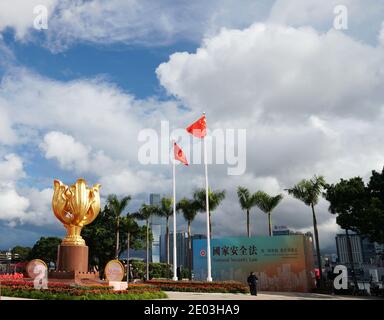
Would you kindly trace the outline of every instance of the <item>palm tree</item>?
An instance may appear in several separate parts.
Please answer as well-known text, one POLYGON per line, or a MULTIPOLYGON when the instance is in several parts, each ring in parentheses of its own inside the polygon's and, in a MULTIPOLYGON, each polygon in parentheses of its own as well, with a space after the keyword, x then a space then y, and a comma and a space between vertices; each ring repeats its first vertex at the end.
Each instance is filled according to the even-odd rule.
POLYGON ((197 203, 193 200, 192 200, 184 198, 179 201, 177 205, 177 209, 178 211, 182 211, 184 218, 187 221, 188 225, 188 257, 189 277, 191 281, 192 279, 192 249, 191 228, 191 224, 194 219, 197 215, 198 209, 197 203))
POLYGON ((239 186, 237 192, 241 208, 246 211, 247 217, 247 236, 250 237, 250 209, 254 206, 256 205, 255 200, 255 194, 251 195, 248 189, 244 187, 239 186))
POLYGON ((120 242, 119 235, 120 221, 120 217, 123 212, 131 199, 131 197, 130 196, 126 196, 119 200, 115 194, 112 194, 108 196, 107 201, 107 205, 109 209, 113 214, 115 216, 116 222, 116 241, 115 254, 115 258, 118 259, 119 257, 120 242))
POLYGON ((136 222, 134 221, 133 216, 128 213, 127 214, 127 215, 123 221, 122 222, 124 228, 127 232, 127 283, 129 283, 130 266, 129 262, 130 258, 131 235, 133 233, 134 233, 138 232, 139 228, 136 222))
POLYGON ((290 189, 287 189, 288 193, 297 199, 305 203, 306 205, 311 207, 312 211, 314 232, 315 240, 316 244, 317 256, 319 270, 320 280, 320 285, 323 285, 323 280, 321 260, 317 222, 315 211, 315 207, 319 200, 319 198, 322 194, 322 190, 326 187, 326 182, 323 176, 316 176, 316 174, 313 178, 308 180, 304 179, 290 189))
POLYGON ((166 219, 166 249, 167 263, 169 266, 170 262, 170 240, 169 223, 169 219, 173 214, 173 209, 172 205, 173 201, 172 198, 168 198, 164 197, 161 200, 160 206, 157 207, 156 214, 157 215, 166 219))
POLYGON ((272 227, 271 214, 275 207, 279 204, 283 197, 283 195, 279 194, 275 196, 271 196, 266 193, 262 191, 259 191, 254 194, 255 202, 256 206, 262 211, 268 215, 269 236, 272 236, 272 227))
POLYGON ((158 209, 156 206, 152 205, 142 204, 142 205, 138 212, 132 214, 132 217, 136 219, 145 221, 146 223, 146 280, 149 280, 149 239, 149 222, 151 217, 156 214, 158 209))
MULTIPOLYGON (((209 220, 210 238, 212 234, 211 214, 220 204, 223 201, 225 197, 225 190, 217 191, 211 191, 211 189, 210 188, 208 192, 209 204, 209 220)), ((205 212, 206 208, 206 191, 203 187, 202 189, 198 189, 194 192, 193 197, 193 198, 196 203, 199 212, 205 212)))

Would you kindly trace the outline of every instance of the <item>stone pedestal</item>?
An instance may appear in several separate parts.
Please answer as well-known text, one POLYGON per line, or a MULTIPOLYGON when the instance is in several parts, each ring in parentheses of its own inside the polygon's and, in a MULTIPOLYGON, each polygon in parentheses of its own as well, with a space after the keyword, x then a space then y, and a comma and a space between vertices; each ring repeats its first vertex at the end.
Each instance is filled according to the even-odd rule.
POLYGON ((83 273, 88 273, 88 246, 82 245, 70 246, 72 245, 60 245, 58 251, 57 267, 57 271, 75 272, 76 273, 80 272, 83 273))

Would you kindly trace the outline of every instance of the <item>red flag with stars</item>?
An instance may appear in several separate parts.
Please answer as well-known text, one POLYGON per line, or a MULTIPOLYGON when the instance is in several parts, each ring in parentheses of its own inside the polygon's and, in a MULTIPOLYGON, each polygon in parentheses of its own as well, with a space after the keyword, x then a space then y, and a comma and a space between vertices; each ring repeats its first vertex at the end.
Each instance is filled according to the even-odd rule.
POLYGON ((191 125, 185 129, 190 133, 194 136, 200 138, 204 138, 206 135, 206 118, 204 114, 203 116, 191 125))
POLYGON ((182 149, 175 143, 174 144, 174 156, 175 160, 177 160, 188 166, 188 162, 186 158, 182 149))

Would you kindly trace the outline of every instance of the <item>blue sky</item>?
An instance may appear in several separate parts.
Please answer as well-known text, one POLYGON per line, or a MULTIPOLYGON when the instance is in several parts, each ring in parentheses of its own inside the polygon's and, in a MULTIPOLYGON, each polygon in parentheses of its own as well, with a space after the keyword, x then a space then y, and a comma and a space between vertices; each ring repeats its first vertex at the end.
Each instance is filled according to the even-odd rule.
MULTIPOLYGON (((111 1, 5 0, 0 3, 0 249, 21 245, 32 245, 41 236, 64 235, 63 228, 53 216, 50 206, 53 178, 59 178, 69 185, 81 176, 91 183, 101 182, 102 200, 110 193, 133 196, 128 210, 132 211, 148 199, 149 192, 171 195, 171 171, 168 165, 144 165, 137 160, 141 144, 138 134, 149 127, 159 132, 161 121, 168 121, 172 127, 183 128, 206 110, 209 127, 225 129, 247 129, 246 170, 238 176, 227 175, 227 164, 210 166, 210 182, 213 189, 226 189, 226 199, 214 215, 215 236, 239 236, 245 234, 245 220, 236 197, 236 186, 243 185, 254 191, 263 190, 272 194, 283 193, 285 198, 274 214, 274 224, 305 232, 312 230, 312 220, 307 207, 287 195, 284 190, 303 178, 322 173, 329 182, 358 175, 366 179, 372 170, 382 170, 382 138, 384 66, 384 4, 378 0, 344 0, 348 23, 345 31, 334 27, 336 0, 284 0, 204 1, 111 1), (33 28, 33 7, 42 3, 48 10, 48 29, 38 31, 33 28)), ((322 247, 334 249, 334 235, 340 231, 325 201, 321 200, 317 209, 322 247)), ((189 197, 194 189, 203 186, 201 166, 192 165, 187 169, 180 169, 178 197, 189 197)), ((251 220, 253 234, 267 234, 266 217, 254 208, 251 220)), ((200 214, 192 226, 195 232, 204 232, 204 217, 200 214)), ((184 220, 178 219, 178 230, 185 230, 184 220)), ((160 137, 161 144, 168 137, 160 137)))
MULTIPOLYGON (((48 78, 63 81, 101 77, 115 84, 124 91, 132 94, 139 99, 143 99, 154 96, 158 99, 168 99, 159 83, 155 71, 159 64, 166 61, 172 53, 180 51, 193 52, 197 47, 197 43, 181 40, 169 45, 150 47, 142 45, 130 45, 114 44, 107 46, 103 46, 92 44, 76 44, 64 52, 54 54, 49 50, 34 42, 21 43, 15 39, 15 35, 13 29, 7 29, 3 34, 4 44, 11 49, 18 66, 26 68, 48 78)), ((74 181, 79 177, 75 174, 62 169, 53 163, 47 160, 39 153, 34 151, 35 147, 29 148, 26 144, 13 149, 19 154, 25 156, 24 169, 28 174, 28 179, 19 182, 20 186, 44 188, 51 188, 52 181, 51 177, 62 177, 63 180, 74 181)), ((62 237, 64 232, 58 223, 58 228, 48 228, 31 225, 24 225, 10 228, 6 224, 0 223, 1 245, 0 250, 19 245, 31 246, 41 236, 49 236, 54 235, 62 237)), ((143 198, 147 198, 148 194, 142 194, 143 198)))

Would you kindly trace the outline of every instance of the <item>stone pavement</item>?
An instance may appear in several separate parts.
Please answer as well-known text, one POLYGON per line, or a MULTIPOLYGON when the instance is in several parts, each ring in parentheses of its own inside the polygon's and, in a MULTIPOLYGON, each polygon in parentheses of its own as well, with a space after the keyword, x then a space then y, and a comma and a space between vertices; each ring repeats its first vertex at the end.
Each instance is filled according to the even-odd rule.
POLYGON ((1 297, 0 301, 5 300, 34 300, 36 299, 21 298, 13 297, 9 297, 1 296, 1 297))
MULTIPOLYGON (((252 296, 248 294, 215 293, 175 292, 166 292, 169 300, 366 300, 383 299, 381 298, 372 297, 348 296, 342 296, 321 294, 309 293, 283 292, 261 292, 256 296, 252 296)), ((2 296, 0 300, 34 300, 32 299, 22 298, 6 297, 2 296)), ((166 299, 160 299, 163 300, 168 300, 166 299)))
POLYGON ((322 294, 308 293, 286 292, 261 292, 256 296, 252 296, 249 294, 242 294, 220 293, 206 293, 184 292, 166 292, 168 299, 173 300, 352 300, 373 299, 376 297, 345 296, 330 295, 322 294))

